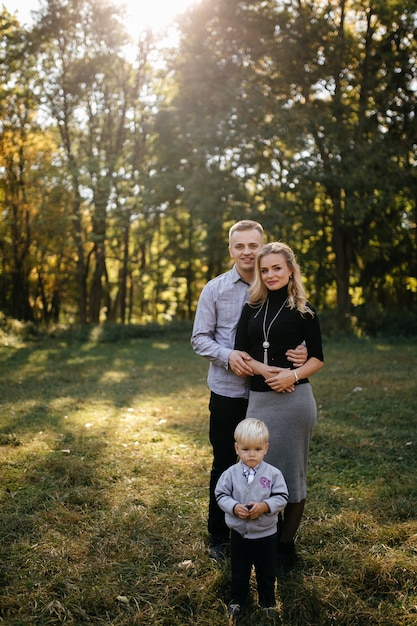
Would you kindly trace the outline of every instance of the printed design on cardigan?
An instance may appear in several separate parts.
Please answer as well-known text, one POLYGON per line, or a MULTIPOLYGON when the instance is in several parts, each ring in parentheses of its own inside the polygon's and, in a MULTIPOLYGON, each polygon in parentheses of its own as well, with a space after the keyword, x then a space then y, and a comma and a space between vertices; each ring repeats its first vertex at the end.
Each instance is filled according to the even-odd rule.
POLYGON ((271 480, 266 477, 261 477, 260 479, 260 483, 263 488, 269 489, 271 486, 271 480))

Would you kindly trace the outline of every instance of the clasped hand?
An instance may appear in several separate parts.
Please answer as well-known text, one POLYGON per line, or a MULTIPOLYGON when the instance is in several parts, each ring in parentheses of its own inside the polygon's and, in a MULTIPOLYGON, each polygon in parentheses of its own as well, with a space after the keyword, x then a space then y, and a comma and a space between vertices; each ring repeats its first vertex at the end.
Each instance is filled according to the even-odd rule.
POLYGON ((265 382, 275 391, 279 393, 291 392, 295 390, 294 383, 294 377, 293 370, 286 368, 276 368, 276 371, 269 376, 265 378, 265 382))
POLYGON ((246 505, 240 504, 236 504, 233 511, 235 516, 239 517, 241 519, 257 519, 263 514, 268 513, 269 509, 268 505, 264 502, 250 502, 246 505))

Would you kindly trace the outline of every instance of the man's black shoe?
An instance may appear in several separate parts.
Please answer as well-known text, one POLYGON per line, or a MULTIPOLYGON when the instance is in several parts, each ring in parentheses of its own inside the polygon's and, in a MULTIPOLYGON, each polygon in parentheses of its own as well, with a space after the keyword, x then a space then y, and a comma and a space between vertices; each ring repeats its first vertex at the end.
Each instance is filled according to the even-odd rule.
POLYGON ((226 545, 224 544, 215 544, 210 546, 209 551, 209 555, 214 561, 219 562, 224 561, 226 557, 226 545))

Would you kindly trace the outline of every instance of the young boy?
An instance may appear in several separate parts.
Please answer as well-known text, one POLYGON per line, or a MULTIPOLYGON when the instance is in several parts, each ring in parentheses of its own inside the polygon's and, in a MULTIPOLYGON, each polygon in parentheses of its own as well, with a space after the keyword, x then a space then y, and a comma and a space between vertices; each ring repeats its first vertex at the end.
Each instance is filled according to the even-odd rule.
POLYGON ((259 604, 270 618, 275 616, 275 549, 278 515, 285 508, 288 498, 288 489, 281 471, 263 460, 269 445, 269 432, 264 422, 250 417, 240 422, 235 430, 235 448, 240 460, 224 472, 220 477, 215 490, 216 499, 219 506, 225 513, 226 523, 231 530, 231 601, 228 607, 229 623, 233 624, 244 608, 249 590, 249 583, 252 565, 255 566, 259 604))

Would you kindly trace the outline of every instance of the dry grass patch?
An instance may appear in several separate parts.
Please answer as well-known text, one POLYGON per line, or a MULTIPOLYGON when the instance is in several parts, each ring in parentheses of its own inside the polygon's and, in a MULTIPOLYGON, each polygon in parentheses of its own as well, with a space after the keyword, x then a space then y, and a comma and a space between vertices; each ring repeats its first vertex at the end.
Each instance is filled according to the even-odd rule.
MULTIPOLYGON (((0 423, 0 619, 9 626, 107 624, 125 626, 215 626, 224 624, 229 585, 228 563, 220 568, 208 558, 206 526, 208 479, 211 461, 208 433, 206 363, 193 355, 187 337, 126 337, 108 344, 99 336, 84 342, 65 336, 0 349, 2 400, 0 423)), ((380 342, 357 341, 326 344, 326 369, 313 380, 320 416, 312 446, 306 515, 298 539, 299 563, 294 573, 277 586, 282 626, 412 626, 417 620, 417 500, 415 447, 417 442, 415 379, 410 373, 417 370, 417 342, 398 345, 380 342)), ((241 626, 263 626, 253 592, 253 603, 241 626)))

